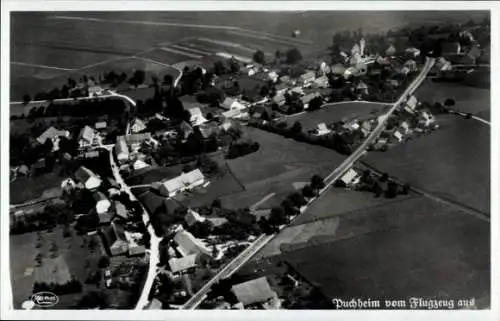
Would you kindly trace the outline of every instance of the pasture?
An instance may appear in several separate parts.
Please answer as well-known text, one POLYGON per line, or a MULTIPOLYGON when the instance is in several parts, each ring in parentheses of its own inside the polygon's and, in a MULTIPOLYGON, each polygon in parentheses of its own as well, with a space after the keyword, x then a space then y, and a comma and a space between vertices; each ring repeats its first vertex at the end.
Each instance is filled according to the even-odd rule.
POLYGON ((60 177, 57 170, 54 170, 53 172, 33 177, 25 178, 21 177, 10 183, 9 194, 10 192, 10 204, 20 204, 38 198, 55 196, 55 194, 61 194, 60 185, 64 177, 60 177))
POLYGON ((444 103, 444 101, 448 98, 454 99, 456 103, 453 109, 462 112, 476 114, 482 112, 486 112, 490 110, 490 89, 475 87, 463 84, 440 82, 432 82, 427 79, 416 92, 416 97, 423 101, 427 101, 431 103, 436 102, 444 103))
POLYGON ((289 126, 293 125, 296 121, 300 122, 304 131, 315 129, 319 123, 324 123, 328 125, 338 121, 342 121, 356 118, 361 119, 380 113, 386 104, 377 103, 352 101, 353 102, 345 102, 330 104, 328 104, 322 109, 310 112, 305 112, 301 114, 288 116, 285 120, 289 126))
POLYGON ((412 296, 449 298, 468 297, 485 298, 489 302, 490 274, 489 224, 425 198, 414 198, 401 203, 374 208, 363 209, 350 215, 340 216, 334 239, 327 242, 313 242, 301 248, 283 252, 280 258, 290 263, 297 272, 314 284, 318 285, 327 297, 350 298, 355 297, 404 298, 411 294, 412 296))
POLYGON ((470 206, 489 215, 490 209, 490 127, 480 122, 450 115, 446 115, 438 118, 438 122, 441 127, 433 133, 399 145, 384 152, 377 152, 368 154, 364 161, 375 168, 390 175, 411 183, 414 186, 435 194, 441 197, 470 206))

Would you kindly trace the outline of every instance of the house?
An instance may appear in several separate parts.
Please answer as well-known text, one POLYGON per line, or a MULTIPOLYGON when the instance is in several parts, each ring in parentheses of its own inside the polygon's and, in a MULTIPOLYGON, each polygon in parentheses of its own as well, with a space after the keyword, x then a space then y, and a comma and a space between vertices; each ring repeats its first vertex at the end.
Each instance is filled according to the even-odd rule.
POLYGON ((482 52, 479 48, 478 46, 474 46, 470 48, 466 55, 471 61, 471 64, 475 64, 477 60, 481 57, 482 52))
POLYGON ((142 160, 139 159, 135 161, 132 166, 134 170, 139 170, 151 166, 142 160))
POLYGON ((400 125, 401 129, 402 129, 404 134, 408 134, 410 132, 410 128, 409 124, 405 121, 403 121, 400 125))
POLYGON ((85 152, 84 154, 84 158, 89 159, 96 158, 100 156, 100 152, 97 150, 93 150, 91 151, 85 152))
POLYGON ((173 257, 174 258, 169 259, 168 263, 170 267, 171 272, 174 273, 180 273, 195 267, 197 264, 197 254, 192 254, 181 258, 177 258, 173 257))
POLYGON ((439 57, 441 58, 438 58, 434 66, 434 68, 438 70, 439 71, 451 70, 452 68, 450 61, 447 60, 443 57, 439 57))
POLYGON ((126 143, 129 145, 138 145, 147 140, 150 140, 152 136, 151 137, 151 133, 147 132, 145 133, 139 133, 127 135, 125 137, 126 143))
POLYGON ((90 97, 94 97, 102 95, 104 90, 103 89, 103 88, 97 85, 92 85, 88 87, 88 96, 90 97))
POLYGON ((118 161, 121 162, 127 161, 129 158, 129 151, 128 146, 126 142, 125 136, 118 136, 116 140, 116 142, 115 146, 114 146, 118 161))
POLYGON ((127 209, 124 204, 118 201, 114 201, 113 205, 116 216, 124 220, 128 220, 129 218, 129 214, 127 209))
POLYGON ((186 223, 188 226, 192 226, 197 223, 201 223, 205 221, 206 220, 205 217, 202 216, 193 210, 192 209, 188 209, 184 219, 185 219, 186 223))
POLYGON ((214 227, 222 226, 224 224, 228 222, 228 220, 226 218, 222 217, 207 217, 206 220, 210 222, 214 227))
POLYGON ((256 304, 263 303, 275 297, 276 297, 276 292, 272 290, 268 282, 266 277, 261 277, 246 282, 234 285, 231 289, 231 291, 235 296, 240 304, 241 302, 245 307, 251 305, 256 304))
POLYGON ((71 178, 66 178, 68 179, 63 180, 61 184, 61 187, 63 191, 65 191, 69 192, 75 188, 76 186, 76 185, 75 181, 71 178))
POLYGON ((393 137, 397 139, 398 142, 401 142, 403 139, 403 134, 397 130, 393 132, 393 137))
POLYGON ((283 83, 289 85, 293 85, 294 83, 294 82, 291 78, 290 76, 286 75, 279 77, 280 84, 281 83, 283 83))
POLYGON ((111 206, 111 202, 109 200, 103 193, 98 191, 98 192, 93 193, 93 197, 96 203, 95 206, 96 213, 99 215, 108 212, 111 206))
POLYGON ((65 130, 58 130, 55 128, 51 126, 38 137, 37 140, 40 144, 45 144, 47 140, 51 141, 53 146, 51 151, 55 151, 59 150, 59 145, 60 137, 64 137, 68 138, 70 135, 69 131, 65 130))
POLYGON ((190 121, 193 126, 198 126, 203 124, 207 122, 208 120, 204 118, 204 117, 200 108, 199 107, 195 107, 193 108, 187 109, 190 114, 190 121))
POLYGON ((185 121, 182 121, 180 125, 180 129, 183 134, 184 139, 187 139, 194 131, 190 124, 185 121))
POLYGON ((363 134, 365 137, 368 136, 372 129, 372 126, 370 122, 368 121, 363 121, 361 125, 361 130, 363 133, 363 134))
POLYGON ((364 95, 368 95, 368 86, 362 81, 360 81, 356 88, 357 92, 362 94, 364 95))
POLYGON ((112 222, 103 232, 103 236, 105 240, 109 254, 112 256, 123 255, 128 252, 128 241, 127 241, 124 229, 122 225, 114 222, 112 222))
POLYGON ((81 165, 75 173, 75 177, 79 182, 83 184, 85 188, 89 190, 93 190, 98 188, 102 182, 100 178, 90 170, 85 167, 82 166, 81 165))
POLYGON ((395 79, 391 79, 388 81, 390 85, 394 88, 398 88, 400 85, 400 84, 399 80, 395 79))
POLYGON ((352 131, 358 130, 360 127, 357 120, 356 119, 351 121, 350 121, 342 125, 342 128, 352 131))
POLYGON ((309 102, 313 99, 320 96, 318 92, 312 92, 314 93, 310 93, 301 97, 300 98, 305 108, 307 109, 308 107, 309 102))
POLYGON ((327 63, 323 61, 319 65, 319 73, 324 76, 325 75, 329 74, 331 71, 330 67, 327 64, 327 63))
POLYGON ((339 182, 342 186, 346 187, 350 187, 357 184, 359 182, 360 178, 359 174, 353 169, 351 167, 339 180, 339 182))
POLYGON ((129 256, 134 256, 143 255, 146 251, 146 249, 144 245, 138 244, 140 243, 143 236, 143 234, 138 232, 133 233, 128 231, 124 231, 125 237, 127 241, 128 253, 129 256))
POLYGON ((282 83, 278 83, 275 87, 276 92, 276 96, 283 96, 288 89, 289 89, 290 85, 288 83, 280 82, 282 83))
POLYGON ((329 85, 329 81, 327 76, 326 75, 324 76, 319 77, 314 80, 314 85, 319 88, 327 88, 329 85))
POLYGON ((94 142, 95 134, 94 130, 90 127, 89 126, 85 126, 80 132, 79 137, 79 142, 80 148, 87 147, 91 146, 94 142))
POLYGON ((410 73, 410 69, 407 67, 406 66, 402 67, 399 71, 399 74, 402 75, 406 76, 407 75, 410 73))
POLYGON ((409 112, 412 113, 413 113, 416 107, 418 102, 416 97, 412 95, 408 100, 407 99, 406 105, 404 109, 409 112))
POLYGON ((165 181, 160 184, 159 190, 161 194, 171 197, 176 195, 178 193, 192 188, 203 184, 205 181, 204 175, 202 173, 199 169, 197 169, 187 173, 183 173, 179 176, 175 178, 165 181))
POLYGON ((241 110, 246 108, 247 107, 236 99, 228 97, 221 103, 220 107, 225 109, 228 110, 236 109, 241 110))
POLYGON ((315 76, 316 76, 314 71, 308 71, 303 74, 299 76, 299 83, 304 86, 308 86, 309 85, 315 80, 315 76))
POLYGON ((332 74, 337 75, 344 75, 346 68, 341 64, 336 64, 331 67, 331 70, 332 74))
POLYGON ((319 136, 325 135, 330 133, 331 131, 332 130, 328 129, 325 123, 321 123, 317 125, 316 134, 319 136))
MULTIPOLYGON (((218 134, 220 130, 219 125, 215 122, 208 122, 198 127, 198 129, 204 139, 207 139, 214 135, 218 134)), ((233 116, 240 113, 240 111, 238 110, 231 110, 225 113, 227 113, 224 117, 231 118, 226 116, 227 115, 231 112, 236 112, 233 116)))
POLYGON ((435 120, 433 116, 427 112, 425 111, 423 111, 420 116, 421 116, 419 123, 422 124, 427 127, 431 125, 431 124, 435 122, 435 120))
POLYGON ((405 55, 409 57, 414 58, 418 57, 420 54, 420 50, 414 47, 410 47, 410 48, 405 49, 405 55))
POLYGON ((447 53, 460 53, 461 51, 461 46, 459 42, 443 42, 441 46, 442 52, 446 54, 447 53))
POLYGON ((396 49, 394 45, 392 43, 386 50, 385 52, 386 56, 394 56, 396 52, 396 49))
POLYGON ((143 120, 139 119, 140 118, 135 118, 132 123, 131 128, 131 132, 134 133, 138 133, 143 131, 147 128, 143 120))
POLYGON ((28 167, 29 166, 27 166, 23 164, 24 165, 20 165, 18 169, 17 167, 17 172, 19 175, 28 176, 30 171, 28 167))
POLYGON ((414 72, 417 71, 417 64, 415 60, 409 59, 411 60, 407 60, 404 64, 404 67, 408 68, 410 72, 414 72))
POLYGON ((177 250, 183 257, 194 254, 200 257, 205 257, 203 258, 211 257, 211 252, 205 244, 195 237, 189 232, 181 228, 175 235, 173 239, 177 246, 177 250))
POLYGON ((221 130, 226 131, 228 131, 232 126, 233 128, 233 125, 231 121, 226 119, 223 123, 219 126, 221 130))
POLYGON ((96 122, 94 126, 95 128, 95 129, 99 130, 104 129, 107 127, 107 123, 104 121, 100 122, 96 122))
POLYGON ((237 118, 241 116, 242 112, 238 109, 232 109, 222 113, 222 116, 225 118, 229 118, 227 119, 233 118, 237 118))

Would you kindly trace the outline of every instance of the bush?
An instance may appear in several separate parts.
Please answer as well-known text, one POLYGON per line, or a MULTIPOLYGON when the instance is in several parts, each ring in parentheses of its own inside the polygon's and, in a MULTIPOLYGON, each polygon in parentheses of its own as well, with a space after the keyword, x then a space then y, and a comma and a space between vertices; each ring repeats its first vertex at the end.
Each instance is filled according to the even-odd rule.
POLYGON ((322 177, 318 175, 314 175, 311 179, 311 187, 314 189, 321 189, 325 187, 325 185, 324 181, 322 177))
POLYGON ((312 185, 305 185, 302 190, 302 195, 305 197, 311 198, 315 196, 315 194, 314 189, 310 186, 312 185))
POLYGON ((107 268, 110 264, 110 258, 107 256, 101 256, 98 262, 98 267, 102 269, 105 268, 107 268))

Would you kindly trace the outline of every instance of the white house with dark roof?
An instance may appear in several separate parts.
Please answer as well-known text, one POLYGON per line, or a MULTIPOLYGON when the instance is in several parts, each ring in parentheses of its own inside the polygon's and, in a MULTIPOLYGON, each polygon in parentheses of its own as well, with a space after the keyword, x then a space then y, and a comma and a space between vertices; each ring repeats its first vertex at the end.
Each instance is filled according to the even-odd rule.
POLYGON ((199 169, 196 169, 187 173, 183 173, 179 176, 175 178, 165 181, 160 184, 159 190, 162 194, 170 197, 174 196, 178 193, 201 185, 205 183, 205 178, 203 174, 199 169))
POLYGON ((88 147, 92 145, 94 141, 95 135, 95 130, 88 126, 84 126, 80 132, 79 137, 79 144, 81 148, 88 147))
POLYGON ((133 133, 137 133, 141 132, 147 128, 145 123, 144 122, 144 121, 139 118, 136 117, 133 121, 131 127, 132 134, 133 133))
POLYGON ((103 235, 105 239, 108 250, 111 256, 115 256, 127 254, 128 250, 128 243, 123 226, 114 222, 113 222, 103 231, 103 235))
POLYGON ((52 142, 53 146, 52 151, 56 151, 59 150, 59 145, 60 137, 64 137, 68 138, 70 135, 69 131, 65 130, 58 130, 54 127, 51 126, 38 137, 37 140, 40 144, 45 144, 46 141, 49 140, 52 142))
POLYGON ((257 304, 261 304, 266 302, 276 297, 277 295, 275 291, 273 291, 268 282, 266 276, 255 279, 235 285, 231 288, 231 292, 235 295, 239 303, 243 304, 245 307, 250 305, 257 304))
POLYGON ((188 226, 192 226, 197 223, 201 223, 205 222, 206 218, 201 215, 195 211, 189 208, 185 216, 185 221, 188 226))
POLYGON ((350 168, 339 180, 343 186, 349 187, 355 185, 359 182, 360 178, 360 176, 354 169, 350 168))
POLYGON ((228 110, 236 109, 241 110, 246 108, 247 107, 236 99, 230 97, 226 97, 225 99, 220 105, 221 108, 228 110))
POLYGON ((96 122, 94 126, 96 127, 94 128, 98 130, 105 129, 107 127, 107 123, 104 121, 100 121, 102 122, 96 122))
POLYGON ((195 237, 189 232, 181 228, 175 235, 173 239, 176 245, 177 245, 176 249, 183 257, 194 254, 200 257, 211 257, 211 252, 205 244, 195 237))
POLYGON ((190 114, 190 121, 193 126, 198 126, 203 124, 207 122, 208 120, 204 117, 202 112, 200 108, 199 107, 195 107, 193 108, 187 109, 190 114))
POLYGON ((97 175, 90 170, 85 167, 82 166, 78 168, 78 169, 75 173, 75 178, 82 184, 83 184, 86 189, 92 190, 97 189, 100 185, 102 181, 101 180, 97 175))

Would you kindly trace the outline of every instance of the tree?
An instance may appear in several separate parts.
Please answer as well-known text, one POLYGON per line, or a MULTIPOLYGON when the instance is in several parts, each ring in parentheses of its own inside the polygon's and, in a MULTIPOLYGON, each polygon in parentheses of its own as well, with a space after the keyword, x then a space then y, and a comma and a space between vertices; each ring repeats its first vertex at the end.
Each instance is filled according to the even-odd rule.
POLYGON ((83 296, 81 300, 80 301, 79 300, 78 307, 86 309, 99 308, 107 308, 109 305, 109 297, 105 292, 101 291, 92 291, 83 296))
POLYGON ((168 74, 166 74, 165 76, 164 74, 163 80, 163 84, 168 86, 172 86, 173 82, 173 78, 172 75, 168 74))
POLYGON ((312 111, 319 110, 323 104, 322 99, 321 97, 314 97, 309 103, 308 107, 308 111, 312 111))
POLYGON ((375 182, 373 186, 373 192, 374 192, 376 197, 380 197, 383 191, 382 188, 378 182, 375 182))
POLYGON ((106 268, 110 265, 110 258, 108 256, 102 255, 104 256, 101 256, 98 262, 98 267, 101 268, 101 269, 106 268))
POLYGON ((300 207, 306 205, 307 203, 307 202, 303 196, 300 193, 296 192, 289 196, 289 199, 293 202, 296 207, 300 207))
POLYGON ((302 190, 302 195, 305 197, 311 198, 315 196, 315 194, 314 190, 311 185, 307 184, 309 185, 305 185, 302 190))
POLYGON ((311 187, 314 189, 320 189, 325 187, 325 185, 324 181, 322 177, 318 175, 313 175, 313 177, 311 179, 311 187))
POLYGON ((260 64, 264 64, 265 62, 265 55, 263 51, 259 50, 257 50, 253 55, 253 61, 260 64))
POLYGON ((409 193, 411 187, 409 183, 405 183, 402 187, 401 192, 401 194, 406 195, 409 193))
POLYGON ((302 126, 300 122, 296 121, 293 125, 290 130, 293 135, 296 135, 301 133, 302 131, 302 126))
POLYGON ((240 68, 240 66, 237 61, 233 58, 229 60, 229 68, 231 72, 231 73, 235 73, 239 72, 240 68))
POLYGON ((391 181, 389 181, 387 185, 387 189, 385 194, 387 198, 393 198, 397 196, 398 192, 398 186, 395 182, 391 181))
POLYGON ((27 105, 30 101, 31 99, 30 95, 26 94, 24 95, 23 96, 23 104, 27 105))
POLYGON ((275 60, 278 61, 281 59, 281 52, 278 50, 276 50, 275 55, 275 60))
POLYGON ((223 75, 227 73, 227 69, 225 65, 222 61, 216 61, 214 64, 214 73, 218 76, 219 76, 223 75))
POLYGON ((133 75, 132 79, 134 79, 134 83, 132 84, 138 85, 143 84, 145 80, 145 75, 146 75, 144 70, 136 70, 133 75))
POLYGON ((269 223, 274 226, 279 226, 284 224, 287 223, 287 217, 284 209, 280 206, 278 207, 274 207, 271 211, 269 218, 269 223))
POLYGON ((214 199, 211 205, 211 208, 216 208, 221 209, 222 207, 221 200, 217 198, 215 199, 214 199))
POLYGON ((380 182, 384 182, 388 181, 389 177, 390 176, 386 173, 383 173, 381 177, 380 178, 380 182))
POLYGON ((302 60, 302 55, 300 51, 298 49, 294 48, 290 50, 289 50, 286 55, 286 59, 287 63, 291 64, 295 64, 302 60))
POLYGON ((444 105, 448 107, 451 107, 455 105, 455 100, 450 98, 449 98, 445 100, 444 105))

